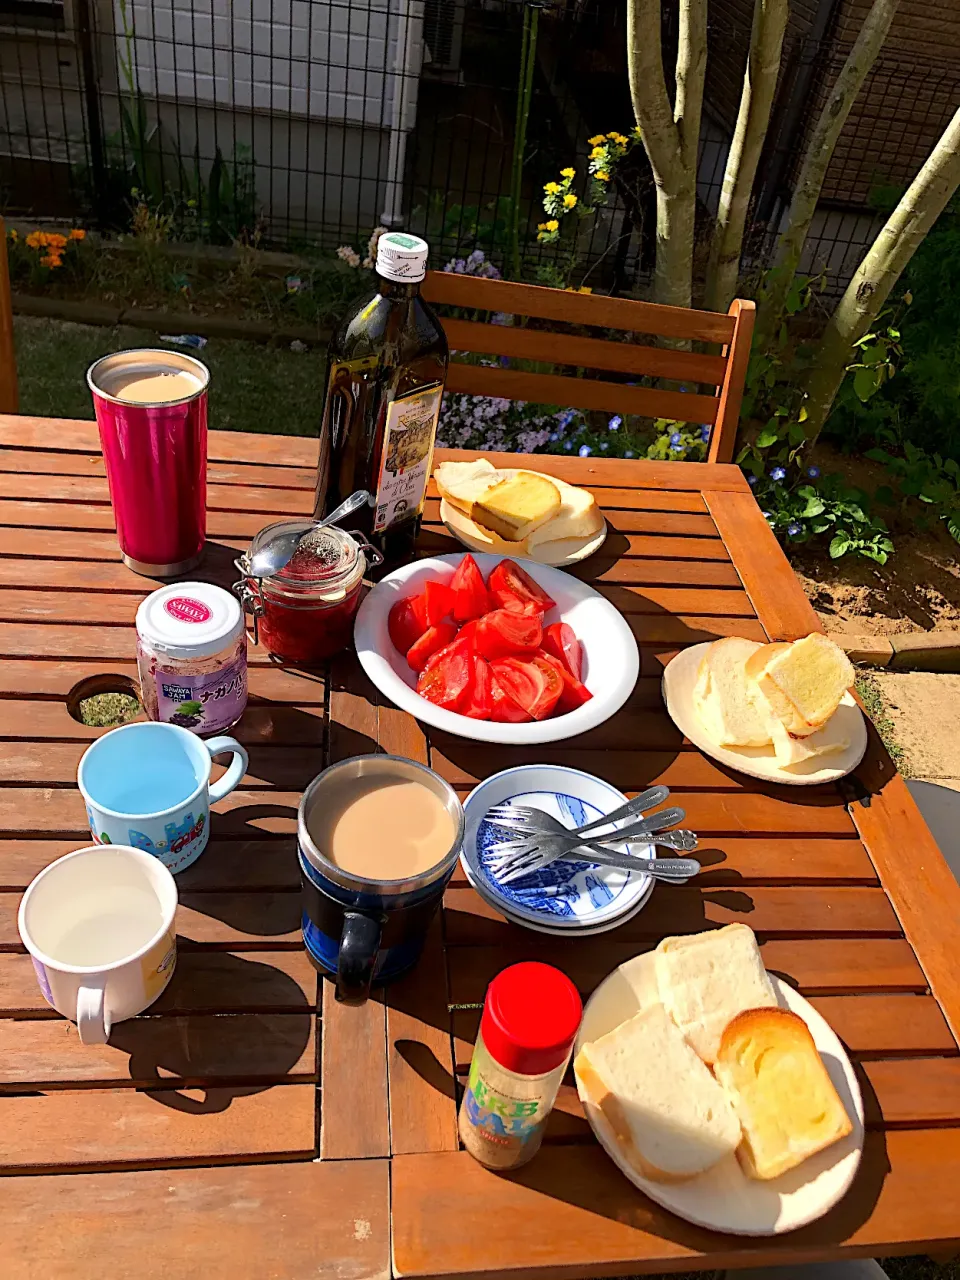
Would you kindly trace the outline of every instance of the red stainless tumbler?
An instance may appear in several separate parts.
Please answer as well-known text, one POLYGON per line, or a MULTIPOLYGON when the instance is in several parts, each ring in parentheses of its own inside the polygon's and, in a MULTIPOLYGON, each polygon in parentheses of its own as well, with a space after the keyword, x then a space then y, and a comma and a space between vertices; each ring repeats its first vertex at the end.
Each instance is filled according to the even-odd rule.
POLYGON ((177 352, 144 349, 124 351, 101 358, 91 366, 86 377, 92 393, 123 562, 136 571, 152 577, 175 576, 193 569, 200 561, 205 541, 208 369, 197 359, 177 352))

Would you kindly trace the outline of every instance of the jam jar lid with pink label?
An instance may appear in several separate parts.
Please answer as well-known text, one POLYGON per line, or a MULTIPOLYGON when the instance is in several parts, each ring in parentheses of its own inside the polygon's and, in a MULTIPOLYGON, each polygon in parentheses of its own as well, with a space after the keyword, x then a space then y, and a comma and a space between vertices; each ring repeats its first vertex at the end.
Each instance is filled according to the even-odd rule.
POLYGON ((187 582, 165 586, 151 593, 139 606, 136 617, 136 628, 141 642, 157 653, 178 660, 195 660, 210 657, 233 645, 244 634, 244 619, 239 603, 231 593, 214 585, 197 582, 187 582))

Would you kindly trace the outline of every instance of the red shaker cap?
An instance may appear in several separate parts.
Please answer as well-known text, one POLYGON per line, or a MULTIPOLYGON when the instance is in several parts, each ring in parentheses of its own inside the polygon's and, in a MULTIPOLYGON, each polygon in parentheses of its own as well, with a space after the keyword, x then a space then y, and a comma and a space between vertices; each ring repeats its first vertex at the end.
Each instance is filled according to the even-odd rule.
POLYGON ((560 1065, 566 1058, 579 1028, 582 1014, 582 1003, 577 989, 567 976, 552 966, 539 962, 522 962, 509 967, 497 975, 488 987, 481 1022, 481 1033, 486 1050, 505 1069, 522 1075, 542 1075, 560 1065))

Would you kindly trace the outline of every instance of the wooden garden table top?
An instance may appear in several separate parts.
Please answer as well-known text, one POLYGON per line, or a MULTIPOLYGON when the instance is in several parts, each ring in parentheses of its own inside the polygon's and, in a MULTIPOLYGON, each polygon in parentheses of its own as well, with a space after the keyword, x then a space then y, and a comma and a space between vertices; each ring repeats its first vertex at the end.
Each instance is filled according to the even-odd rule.
MULTIPOLYGON (((180 878, 180 960, 174 982, 149 1014, 116 1026, 110 1047, 80 1048, 75 1030, 45 1006, 15 928, 19 893, 42 866, 89 838, 74 772, 91 731, 70 717, 65 699, 80 679, 107 671, 135 676, 133 620, 137 603, 154 585, 120 564, 94 424, 0 417, 0 1028, 0 1245, 5 1280, 228 1275, 238 1280, 326 1275, 356 1279, 402 1276, 595 1276, 943 1249, 960 1242, 960 892, 875 735, 865 763, 842 789, 768 787, 723 770, 681 740, 659 701, 660 666, 679 647, 718 635, 794 638, 818 623, 736 468, 691 464, 538 458, 537 466, 595 489, 612 529, 605 548, 573 572, 597 585, 628 617, 642 647, 642 676, 628 705, 609 722, 574 742, 513 751, 431 733, 378 697, 348 654, 319 674, 279 669, 251 650, 251 704, 237 731, 250 750, 250 775, 213 817, 211 848, 180 878), (587 994, 615 965, 663 936, 735 920, 755 928, 768 966, 795 982, 831 1022, 859 1064, 870 1126, 860 1175, 846 1199, 822 1221, 776 1242, 717 1235, 691 1227, 651 1204, 624 1179, 592 1138, 572 1088, 565 1086, 542 1154, 515 1176, 492 1175, 457 1148, 454 1078, 464 1074, 487 981, 507 963, 534 955, 558 963, 587 994), (360 1009, 337 1007, 306 961, 300 942, 294 835, 298 793, 327 762, 380 747, 429 762, 465 795, 477 780, 512 762, 550 758, 597 772, 631 794, 660 779, 678 793, 712 868, 693 887, 657 889, 650 907, 614 933, 561 943, 508 925, 456 877, 418 970, 360 1009)), ((315 441, 214 432, 210 437, 209 548, 201 576, 229 585, 232 557, 265 522, 311 508, 315 441)), ((454 549, 430 501, 423 550, 454 549)))

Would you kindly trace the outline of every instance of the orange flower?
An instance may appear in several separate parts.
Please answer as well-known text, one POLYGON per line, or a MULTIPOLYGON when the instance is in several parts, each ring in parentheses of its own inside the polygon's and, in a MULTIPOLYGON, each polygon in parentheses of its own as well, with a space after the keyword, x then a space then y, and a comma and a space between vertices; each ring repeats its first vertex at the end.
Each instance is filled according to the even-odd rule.
POLYGON ((74 241, 82 241, 85 237, 86 233, 84 229, 74 228, 69 232, 68 239, 74 241))
POLYGON ((53 249, 40 259, 42 265, 52 269, 61 266, 61 256, 54 250, 53 249))
POLYGON ((32 231, 26 238, 26 243, 28 247, 36 249, 45 244, 45 239, 42 232, 38 231, 32 231))
POLYGON ((46 244, 52 249, 57 250, 61 250, 65 248, 67 244, 67 238, 59 234, 52 233, 47 235, 46 244))

